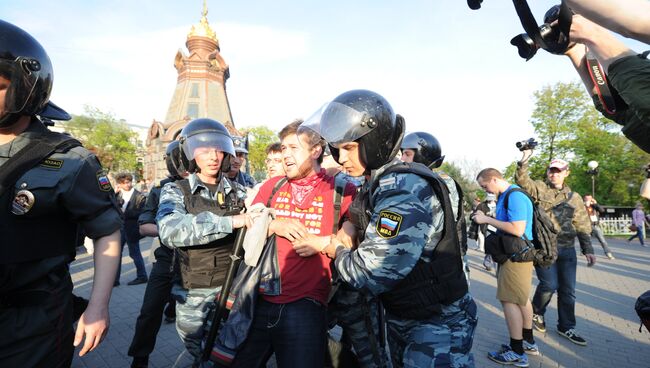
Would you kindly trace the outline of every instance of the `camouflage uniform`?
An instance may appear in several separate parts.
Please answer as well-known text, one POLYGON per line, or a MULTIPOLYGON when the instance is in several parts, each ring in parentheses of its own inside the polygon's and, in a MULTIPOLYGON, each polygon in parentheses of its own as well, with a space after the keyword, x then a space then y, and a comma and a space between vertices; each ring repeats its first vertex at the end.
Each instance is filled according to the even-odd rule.
POLYGON ((560 229, 557 239, 558 253, 558 260, 548 269, 536 268, 537 275, 539 280, 532 303, 534 314, 543 316, 554 292, 558 291, 558 328, 563 331, 574 328, 576 323, 575 318, 575 290, 577 262, 574 247, 574 243, 577 236, 583 254, 594 254, 591 242, 591 223, 580 194, 573 192, 566 184, 560 189, 556 189, 550 184, 540 180, 533 181, 529 176, 527 164, 519 162, 515 177, 516 183, 527 192, 528 192, 538 205, 545 210, 560 229))
MULTIPOLYGON (((233 232, 231 216, 219 216, 206 211, 196 215, 189 214, 185 206, 183 193, 176 183, 167 183, 162 189, 158 212, 156 217, 161 241, 168 246, 180 248, 206 244, 225 237, 233 232)), ((201 354, 201 340, 205 331, 204 324, 207 314, 213 306, 215 297, 221 288, 207 288, 185 289, 177 282, 172 289, 172 295, 177 301, 176 324, 177 330, 187 349, 195 358, 199 358, 201 354)), ((188 177, 191 192, 204 198, 216 200, 216 195, 211 195, 209 190, 199 179, 195 173, 188 177)), ((219 185, 223 186, 226 194, 234 190, 230 181, 222 177, 219 185)), ((245 195, 244 188, 237 186, 238 197, 242 199, 245 195)))
MULTIPOLYGON (((428 262, 436 246, 443 237, 444 217, 442 205, 426 180, 415 174, 391 173, 381 177, 378 188, 370 195, 374 210, 363 241, 355 251, 339 247, 336 253, 335 266, 342 280, 357 288, 376 296, 390 290, 409 274, 420 258, 428 262), (391 236, 379 235, 380 212, 388 210, 401 218, 391 236)), ((474 360, 470 351, 477 319, 477 306, 468 293, 460 299, 448 305, 443 306, 442 313, 425 320, 409 320, 387 313, 388 339, 392 362, 395 367, 474 367, 474 360)), ((368 190, 367 182, 362 190, 368 190)))

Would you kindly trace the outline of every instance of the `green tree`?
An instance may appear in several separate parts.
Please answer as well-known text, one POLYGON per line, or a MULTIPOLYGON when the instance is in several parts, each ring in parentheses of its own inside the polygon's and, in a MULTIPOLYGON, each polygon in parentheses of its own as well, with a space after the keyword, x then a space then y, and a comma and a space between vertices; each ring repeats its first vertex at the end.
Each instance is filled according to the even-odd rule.
MULTIPOLYGON (((603 204, 614 205, 633 205, 639 198, 638 193, 639 185, 643 179, 642 166, 650 160, 650 156, 639 149, 623 136, 618 125, 602 117, 594 108, 583 87, 578 82, 566 83, 559 82, 552 86, 547 86, 534 93, 535 105, 530 121, 534 128, 539 144, 530 162, 530 178, 544 180, 546 176, 546 168, 550 160, 557 157, 562 158, 570 162, 571 173, 566 182, 576 192, 581 194, 592 193, 592 178, 587 173, 587 163, 593 160, 599 162, 599 172, 595 178, 595 194, 598 201, 603 204)), ((516 168, 516 162, 505 168, 504 174, 507 179, 512 179, 516 168)))
POLYGON ((469 173, 465 174, 459 165, 452 162, 444 162, 439 169, 451 177, 458 183, 462 190, 464 195, 465 209, 466 211, 471 210, 474 198, 483 195, 481 189, 476 182, 474 175, 470 175, 469 173))
POLYGON ((243 131, 247 132, 249 141, 249 145, 248 149, 249 153, 248 157, 251 174, 258 182, 266 178, 265 161, 266 157, 265 148, 271 143, 279 141, 277 133, 266 127, 262 126, 258 126, 243 128, 243 131))
POLYGON ((86 106, 84 115, 75 115, 70 121, 65 123, 64 127, 71 135, 80 140, 85 147, 96 154, 100 161, 103 167, 107 169, 111 172, 116 172, 123 171, 134 172, 137 166, 136 153, 136 144, 137 134, 127 127, 125 123, 116 119, 112 114, 105 113, 94 107, 86 106))

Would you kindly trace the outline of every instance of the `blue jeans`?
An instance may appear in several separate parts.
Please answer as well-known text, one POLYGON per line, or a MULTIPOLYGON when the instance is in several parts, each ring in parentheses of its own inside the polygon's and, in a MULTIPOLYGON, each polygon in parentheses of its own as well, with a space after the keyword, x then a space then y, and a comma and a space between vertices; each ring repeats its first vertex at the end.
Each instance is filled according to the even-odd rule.
POLYGON ((324 366, 327 338, 326 339, 327 325, 326 308, 315 300, 304 298, 291 303, 283 304, 276 304, 267 302, 260 297, 256 305, 254 317, 247 339, 233 361, 232 368, 263 368, 274 351, 278 368, 309 367, 319 368, 324 366))
POLYGON ((644 225, 638 226, 637 224, 637 233, 629 238, 628 237, 628 241, 630 241, 636 237, 638 237, 641 245, 644 245, 643 228, 644 225))
POLYGON ((577 259, 575 247, 570 247, 558 247, 558 257, 555 263, 547 269, 539 267, 535 267, 539 282, 532 301, 533 310, 535 314, 544 315, 547 307, 553 295, 557 290, 558 329, 564 331, 575 327, 576 323, 575 314, 575 293, 576 279, 577 259))
POLYGON ((126 236, 126 232, 123 227, 121 230, 121 236, 120 261, 118 265, 117 273, 115 283, 119 282, 120 278, 121 270, 121 262, 122 254, 125 243, 128 245, 129 253, 130 258, 132 259, 136 268, 138 278, 147 278, 146 270, 143 258, 141 254, 139 243, 139 239, 136 241, 128 241, 126 236))

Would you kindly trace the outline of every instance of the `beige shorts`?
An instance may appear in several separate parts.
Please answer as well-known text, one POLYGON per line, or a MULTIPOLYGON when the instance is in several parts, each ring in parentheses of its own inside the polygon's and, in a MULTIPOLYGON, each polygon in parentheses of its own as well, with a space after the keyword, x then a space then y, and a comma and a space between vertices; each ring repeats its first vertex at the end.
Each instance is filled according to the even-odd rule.
POLYGON ((513 262, 509 260, 499 266, 497 274, 497 299, 502 302, 510 302, 524 307, 529 299, 532 285, 532 280, 533 262, 513 262))

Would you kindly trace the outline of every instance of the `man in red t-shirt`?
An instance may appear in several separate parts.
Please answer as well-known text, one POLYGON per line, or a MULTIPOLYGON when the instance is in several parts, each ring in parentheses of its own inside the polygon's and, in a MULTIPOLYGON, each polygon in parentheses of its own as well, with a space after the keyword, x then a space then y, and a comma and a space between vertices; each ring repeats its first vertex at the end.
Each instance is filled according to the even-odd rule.
MULTIPOLYGON (((270 356, 275 353, 278 367, 322 367, 325 359, 327 321, 326 304, 331 285, 330 259, 316 250, 325 248, 330 242, 333 230, 335 179, 320 168, 325 142, 317 133, 308 129, 298 129, 303 121, 295 121, 284 128, 280 133, 282 155, 287 181, 273 194, 270 203, 276 212, 276 219, 269 225, 269 235, 275 234, 281 281, 281 294, 276 296, 261 295, 256 305, 253 323, 246 341, 233 362, 233 367, 265 367, 270 356)), ((267 181, 260 189, 252 203, 267 203, 276 184, 285 177, 276 177, 267 181)), ((340 218, 345 217, 355 191, 354 185, 346 184, 341 205, 340 218)))

